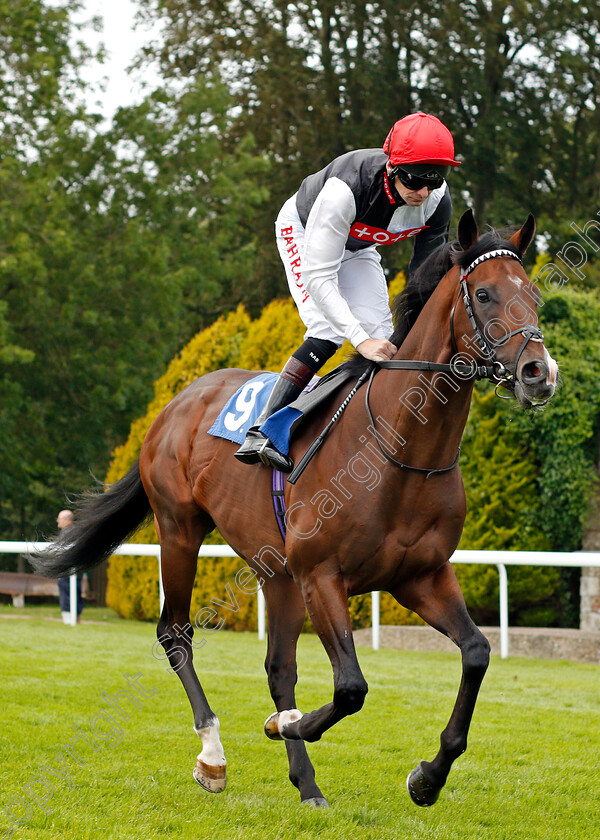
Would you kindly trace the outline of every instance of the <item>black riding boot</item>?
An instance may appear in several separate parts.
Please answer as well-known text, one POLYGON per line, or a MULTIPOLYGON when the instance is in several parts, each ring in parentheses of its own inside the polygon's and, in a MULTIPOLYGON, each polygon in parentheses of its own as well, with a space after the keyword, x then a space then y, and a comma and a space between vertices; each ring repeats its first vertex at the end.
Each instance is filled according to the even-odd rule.
POLYGON ((244 463, 253 464, 260 461, 264 464, 285 472, 290 472, 293 468, 293 461, 287 456, 280 453, 267 437, 259 431, 259 426, 277 411, 293 402, 300 394, 314 375, 312 369, 294 357, 291 357, 284 367, 270 395, 266 405, 254 426, 249 429, 244 443, 234 454, 237 459, 244 463))

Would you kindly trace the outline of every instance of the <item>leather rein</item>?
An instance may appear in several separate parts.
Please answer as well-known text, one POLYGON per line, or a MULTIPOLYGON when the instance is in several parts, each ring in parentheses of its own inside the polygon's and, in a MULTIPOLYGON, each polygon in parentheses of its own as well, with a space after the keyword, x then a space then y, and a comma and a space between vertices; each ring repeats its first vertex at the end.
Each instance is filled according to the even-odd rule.
POLYGON ((487 379, 496 383, 496 394, 500 386, 514 391, 518 364, 521 356, 530 341, 543 341, 543 335, 540 329, 533 324, 527 324, 506 334, 496 341, 488 339, 477 323, 467 282, 469 274, 482 263, 495 257, 509 257, 516 260, 523 266, 521 258, 516 252, 507 248, 497 248, 484 253, 478 257, 465 269, 461 271, 459 290, 450 315, 451 340, 454 354, 460 358, 455 335, 454 324, 455 311, 461 296, 479 348, 483 356, 488 359, 489 364, 480 365, 473 359, 470 365, 452 361, 448 364, 417 360, 388 360, 375 362, 371 372, 365 395, 365 407, 378 448, 389 462, 402 469, 426 474, 426 478, 451 471, 459 464, 460 448, 453 464, 442 468, 434 469, 417 467, 402 463, 391 456, 385 448, 375 427, 375 422, 369 404, 369 398, 372 382, 377 369, 436 371, 454 374, 462 379, 472 378, 476 380, 487 379), (496 349, 518 334, 522 334, 524 339, 516 357, 513 372, 509 371, 496 357, 496 349))

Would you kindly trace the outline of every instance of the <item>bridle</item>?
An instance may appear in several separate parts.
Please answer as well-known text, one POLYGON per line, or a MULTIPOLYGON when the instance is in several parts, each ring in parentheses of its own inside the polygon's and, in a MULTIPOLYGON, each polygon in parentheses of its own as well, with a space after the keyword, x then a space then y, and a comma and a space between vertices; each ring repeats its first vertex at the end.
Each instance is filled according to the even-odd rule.
POLYGON ((539 328, 533 324, 528 324, 507 333, 496 341, 488 339, 477 323, 473 310, 472 302, 467 282, 469 274, 479 265, 489 259, 497 257, 509 257, 516 260, 522 265, 522 261, 518 253, 507 248, 499 248, 484 253, 477 258, 461 273, 459 292, 450 314, 451 341, 454 353, 459 356, 455 335, 454 324, 455 310, 462 293, 463 302, 472 328, 475 334, 475 338, 483 355, 491 361, 491 369, 487 368, 483 376, 475 375, 477 379, 487 378, 496 383, 496 394, 499 386, 514 390, 516 373, 521 356, 530 340, 543 342, 543 334, 539 328), (524 340, 517 354, 512 372, 505 368, 496 358, 496 349, 504 344, 516 334, 523 334, 524 340))
POLYGON ((530 323, 509 332, 497 340, 490 340, 480 328, 474 314, 472 301, 467 282, 469 274, 483 262, 498 257, 509 257, 524 265, 517 251, 506 247, 501 247, 483 253, 461 271, 458 295, 451 310, 450 319, 451 340, 454 353, 457 360, 461 357, 457 345, 454 326, 455 311, 461 296, 478 346, 482 354, 490 363, 486 365, 478 365, 474 358, 470 365, 454 360, 447 364, 416 360, 388 360, 376 362, 373 366, 369 379, 365 395, 365 405, 371 428, 380 451, 388 461, 403 469, 426 474, 426 479, 432 475, 449 472, 459 464, 460 448, 454 462, 449 466, 437 469, 420 468, 405 464, 395 459, 387 452, 375 427, 375 422, 369 404, 370 390, 374 376, 378 369, 436 371, 454 374, 462 379, 472 378, 478 380, 487 379, 496 383, 496 394, 499 387, 514 390, 519 360, 530 341, 543 341, 543 335, 539 327, 530 323), (518 334, 522 334, 524 338, 515 360, 513 372, 509 371, 496 357, 496 349, 518 334))

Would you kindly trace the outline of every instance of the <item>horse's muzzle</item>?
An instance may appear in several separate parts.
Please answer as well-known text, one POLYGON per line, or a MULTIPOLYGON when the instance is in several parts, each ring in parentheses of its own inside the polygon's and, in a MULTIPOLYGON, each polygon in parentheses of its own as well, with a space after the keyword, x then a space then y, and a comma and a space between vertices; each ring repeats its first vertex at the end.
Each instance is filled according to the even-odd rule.
POLYGON ((516 399, 523 408, 529 409, 546 404, 553 396, 556 388, 558 368, 553 359, 546 353, 547 359, 538 358, 523 364, 516 378, 514 392, 516 399))

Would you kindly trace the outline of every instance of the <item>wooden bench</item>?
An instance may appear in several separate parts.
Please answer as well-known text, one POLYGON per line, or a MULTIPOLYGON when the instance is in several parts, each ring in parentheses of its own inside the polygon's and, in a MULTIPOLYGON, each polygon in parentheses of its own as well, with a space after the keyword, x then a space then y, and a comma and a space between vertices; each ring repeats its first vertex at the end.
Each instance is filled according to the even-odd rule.
POLYGON ((35 574, 0 571, 0 593, 11 595, 13 600, 13 607, 24 607, 25 603, 25 596, 54 596, 58 598, 59 593, 57 580, 35 574))

